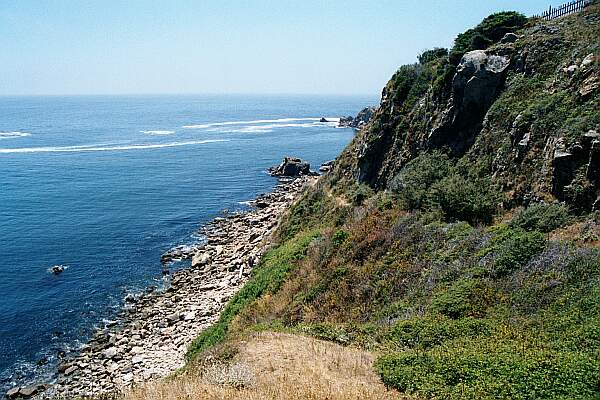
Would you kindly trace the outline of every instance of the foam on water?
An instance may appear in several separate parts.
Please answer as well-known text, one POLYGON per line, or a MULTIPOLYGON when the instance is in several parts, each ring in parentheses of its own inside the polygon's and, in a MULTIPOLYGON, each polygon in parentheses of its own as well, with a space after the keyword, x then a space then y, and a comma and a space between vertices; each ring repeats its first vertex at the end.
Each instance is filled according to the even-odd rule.
POLYGON ((208 132, 243 133, 267 133, 272 132, 276 129, 285 128, 298 128, 333 127, 337 127, 339 122, 339 118, 326 118, 328 122, 320 122, 320 118, 281 118, 283 119, 269 120, 243 121, 222 122, 209 124, 184 126, 184 128, 193 129, 202 129, 208 132), (311 121, 309 122, 301 122, 303 121, 311 121))
POLYGON ((220 142, 226 142, 231 140, 225 139, 211 139, 209 140, 203 140, 154 144, 136 144, 130 145, 108 146, 89 145, 77 146, 47 147, 8 148, 4 149, 0 148, 0 154, 21 153, 42 153, 65 152, 87 152, 110 151, 140 150, 147 149, 154 149, 172 147, 195 145, 220 142))
POLYGON ((31 134, 26 132, 12 131, 14 132, 0 132, 0 139, 6 139, 17 138, 22 137, 31 136, 31 134))
POLYGON ((243 121, 231 121, 214 123, 193 125, 186 125, 182 128, 189 129, 204 129, 213 127, 217 126, 240 125, 260 124, 269 123, 278 123, 298 121, 319 121, 320 118, 311 117, 313 118, 290 118, 268 119, 259 120, 243 121))
POLYGON ((139 132, 142 133, 152 135, 170 135, 175 133, 175 131, 167 130, 144 130, 139 132))

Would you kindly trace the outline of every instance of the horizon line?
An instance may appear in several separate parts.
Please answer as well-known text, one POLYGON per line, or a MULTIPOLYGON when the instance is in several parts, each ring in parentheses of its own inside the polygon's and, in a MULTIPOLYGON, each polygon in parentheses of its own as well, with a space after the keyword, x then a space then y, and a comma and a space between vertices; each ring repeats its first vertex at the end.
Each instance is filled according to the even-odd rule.
POLYGON ((381 93, 315 93, 301 92, 297 93, 291 92, 267 92, 263 93, 255 92, 239 92, 221 93, 213 92, 181 93, 172 92, 158 93, 152 93, 147 93, 34 93, 0 94, 0 97, 81 97, 104 96, 124 97, 145 96, 324 96, 337 96, 348 97, 352 96, 371 97, 373 96, 380 97, 381 93))

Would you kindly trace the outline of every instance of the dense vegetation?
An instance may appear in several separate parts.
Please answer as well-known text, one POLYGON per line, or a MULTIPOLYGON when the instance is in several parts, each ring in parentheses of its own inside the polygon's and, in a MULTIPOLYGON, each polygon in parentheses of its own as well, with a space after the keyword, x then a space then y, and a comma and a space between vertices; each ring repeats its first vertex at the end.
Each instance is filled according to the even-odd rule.
MULTIPOLYGON (((392 98, 394 113, 381 112, 338 159, 338 169, 318 182, 290 209, 277 231, 277 244, 267 253, 244 288, 231 300, 217 324, 201 334, 190 350, 190 359, 214 344, 258 330, 284 330, 368 349, 379 355, 374 367, 387 385, 420 398, 468 399, 600 399, 600 212, 589 211, 594 187, 570 188, 576 194, 554 197, 537 171, 547 167, 524 163, 513 138, 522 123, 532 135, 529 160, 540 154, 550 133, 578 140, 571 130, 585 131, 600 124, 596 96, 581 97, 568 88, 590 77, 574 75, 569 81, 550 83, 558 68, 574 49, 556 45, 554 28, 533 28, 543 36, 524 39, 527 45, 554 43, 544 58, 534 59, 535 72, 511 72, 507 86, 491 108, 473 150, 457 158, 444 149, 417 149, 415 158, 403 159, 385 191, 357 183, 352 163, 360 146, 391 140, 389 131, 404 139, 411 132, 423 129, 428 111, 424 99, 448 97, 448 76, 454 74, 456 57, 469 50, 489 47, 506 33, 523 27, 527 20, 517 13, 499 13, 486 18, 480 25, 458 36, 451 52, 438 48, 422 53, 417 64, 401 67, 387 85, 383 95, 392 98), (540 195, 532 196, 532 187, 538 187, 540 195)), ((581 43, 594 43, 593 30, 574 17, 559 27, 572 36, 576 32, 581 43)), ((396 154, 409 153, 407 147, 391 146, 396 154)), ((574 174, 585 173, 583 164, 574 174)))
POLYGON ((527 19, 524 15, 514 12, 500 12, 489 16, 482 21, 479 25, 458 35, 449 56, 451 63, 456 65, 465 53, 472 50, 480 50, 485 49, 497 42, 508 32, 514 32, 523 27, 527 23, 527 19))

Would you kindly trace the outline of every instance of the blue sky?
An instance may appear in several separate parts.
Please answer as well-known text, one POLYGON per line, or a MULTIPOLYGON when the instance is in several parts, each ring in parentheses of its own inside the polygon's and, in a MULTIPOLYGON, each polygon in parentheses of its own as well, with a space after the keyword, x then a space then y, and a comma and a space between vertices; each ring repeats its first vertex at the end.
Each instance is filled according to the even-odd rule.
POLYGON ((500 10, 516 10, 530 16, 548 8, 549 0, 421 1, 392 0, 348 1, 275 0, 271 1, 195 0, 125 1, 59 0, 2 0, 0 6, 0 94, 89 94, 244 93, 378 94, 389 77, 402 64, 414 62, 419 51, 436 46, 450 47, 457 33, 475 25, 485 16, 500 10))

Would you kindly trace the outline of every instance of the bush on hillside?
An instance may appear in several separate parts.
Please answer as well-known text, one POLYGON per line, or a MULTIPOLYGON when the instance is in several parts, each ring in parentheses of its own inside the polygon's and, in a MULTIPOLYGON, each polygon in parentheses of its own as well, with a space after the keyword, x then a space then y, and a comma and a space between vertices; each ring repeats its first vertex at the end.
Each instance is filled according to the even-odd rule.
POLYGON ((476 181, 466 179, 460 175, 456 174, 452 174, 436 183, 431 187, 430 204, 431 208, 438 208, 442 210, 446 221, 466 221, 472 224, 492 222, 493 218, 497 211, 500 196, 488 180, 482 179, 476 181))
POLYGON ((435 310, 446 316, 454 319, 467 316, 481 316, 485 311, 490 296, 486 287, 480 280, 464 278, 456 281, 448 288, 437 293, 432 300, 432 305, 435 310))
POLYGON ((509 229, 499 235, 495 240, 499 243, 496 248, 497 257, 494 264, 493 272, 496 277, 501 276, 523 267, 535 256, 542 252, 545 248, 547 244, 546 238, 542 233, 535 231, 528 232, 521 229, 509 229))
POLYGON ((405 207, 411 210, 426 209, 430 211, 441 210, 446 221, 466 221, 472 224, 491 222, 497 210, 500 196, 489 180, 482 178, 467 179, 460 174, 447 155, 436 151, 436 152, 420 155, 405 166, 391 181, 389 186, 396 194, 405 207))
POLYGON ((510 223, 511 226, 522 228, 528 231, 532 231, 535 230, 546 233, 550 232, 567 224, 570 220, 569 209, 563 204, 549 204, 540 203, 529 206, 514 217, 510 223))
POLYGON ((423 51, 418 57, 419 63, 423 65, 441 58, 448 57, 448 49, 444 48, 435 47, 435 48, 428 50, 423 51))
POLYGON ((517 12, 499 12, 491 15, 487 17, 477 26, 458 35, 450 52, 449 56, 450 62, 455 65, 459 63, 463 55, 468 51, 485 49, 494 43, 498 42, 506 33, 515 31, 524 26, 527 21, 527 17, 517 12))
POLYGON ((408 209, 418 209, 424 206, 427 202, 429 194, 429 190, 432 185, 450 174, 452 170, 452 164, 448 156, 440 152, 435 152, 427 154, 422 154, 411 161, 391 181, 389 186, 391 190, 397 193, 400 199, 408 209))

